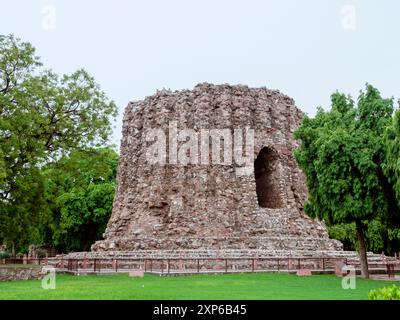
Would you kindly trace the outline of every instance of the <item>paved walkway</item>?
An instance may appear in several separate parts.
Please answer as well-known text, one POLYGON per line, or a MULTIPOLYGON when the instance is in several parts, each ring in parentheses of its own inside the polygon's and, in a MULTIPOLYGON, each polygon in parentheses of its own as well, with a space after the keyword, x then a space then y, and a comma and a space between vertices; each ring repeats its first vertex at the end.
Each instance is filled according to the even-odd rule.
POLYGON ((373 280, 390 281, 400 281, 400 277, 399 275, 395 275, 394 279, 392 276, 391 278, 387 275, 382 275, 378 274, 380 275, 370 275, 370 279, 373 280))

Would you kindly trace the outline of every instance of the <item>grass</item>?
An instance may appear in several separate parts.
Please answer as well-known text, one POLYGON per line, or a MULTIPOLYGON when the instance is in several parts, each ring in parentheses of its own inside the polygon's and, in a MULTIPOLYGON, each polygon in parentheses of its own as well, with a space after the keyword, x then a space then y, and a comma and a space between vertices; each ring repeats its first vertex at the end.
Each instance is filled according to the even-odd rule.
POLYGON ((98 276, 94 275, 83 276, 63 275, 57 275, 55 290, 45 290, 41 288, 41 281, 37 280, 6 282, 0 282, 0 299, 107 299, 139 299, 143 300, 174 299, 215 299, 219 300, 226 299, 240 300, 251 299, 311 299, 315 300, 324 299, 346 300, 355 299, 367 299, 369 290, 394 284, 389 281, 382 281, 366 280, 357 278, 357 286, 355 290, 344 290, 341 286, 341 279, 333 275, 316 275, 309 277, 301 277, 279 273, 266 273, 262 274, 242 274, 204 275, 173 277, 161 277, 147 274, 142 278, 133 278, 123 274, 98 276))

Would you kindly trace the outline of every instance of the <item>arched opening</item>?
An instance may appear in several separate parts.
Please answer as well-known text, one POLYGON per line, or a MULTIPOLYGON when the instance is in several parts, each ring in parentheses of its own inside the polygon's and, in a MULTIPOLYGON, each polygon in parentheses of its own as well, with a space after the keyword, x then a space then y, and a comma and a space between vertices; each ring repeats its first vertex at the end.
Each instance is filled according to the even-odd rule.
POLYGON ((260 152, 254 162, 254 171, 256 183, 256 189, 259 207, 268 208, 274 209, 281 208, 283 207, 282 200, 280 195, 279 180, 279 175, 277 171, 277 166, 279 159, 277 153, 273 150, 265 146, 260 152))

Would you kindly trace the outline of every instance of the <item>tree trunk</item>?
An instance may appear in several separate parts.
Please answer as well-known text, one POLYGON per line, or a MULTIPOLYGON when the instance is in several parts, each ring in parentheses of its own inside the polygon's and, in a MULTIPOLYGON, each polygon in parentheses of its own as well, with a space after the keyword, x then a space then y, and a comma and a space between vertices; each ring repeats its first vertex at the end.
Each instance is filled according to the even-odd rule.
POLYGON ((356 228, 357 236, 359 247, 360 260, 361 268, 361 276, 367 279, 369 278, 368 264, 367 255, 364 233, 364 227, 361 221, 357 221, 356 224, 356 228))
POLYGON ((15 248, 15 243, 16 242, 12 241, 12 250, 11 255, 14 259, 16 257, 15 248))

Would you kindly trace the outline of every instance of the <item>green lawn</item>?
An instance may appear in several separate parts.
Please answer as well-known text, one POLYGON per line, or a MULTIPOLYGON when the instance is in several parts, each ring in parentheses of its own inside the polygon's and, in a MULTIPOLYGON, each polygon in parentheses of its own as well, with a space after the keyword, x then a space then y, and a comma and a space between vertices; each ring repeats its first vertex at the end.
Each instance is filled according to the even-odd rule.
POLYGON ((156 299, 286 299, 367 299, 369 290, 394 284, 392 282, 357 279, 357 288, 353 290, 345 290, 341 288, 341 279, 333 275, 316 275, 309 277, 299 277, 294 275, 271 273, 263 274, 242 274, 206 275, 171 277, 161 277, 153 275, 147 275, 143 278, 132 278, 127 275, 82 276, 62 275, 57 275, 56 290, 45 290, 41 288, 41 281, 36 280, 7 282, 0 282, 0 299, 156 299))

